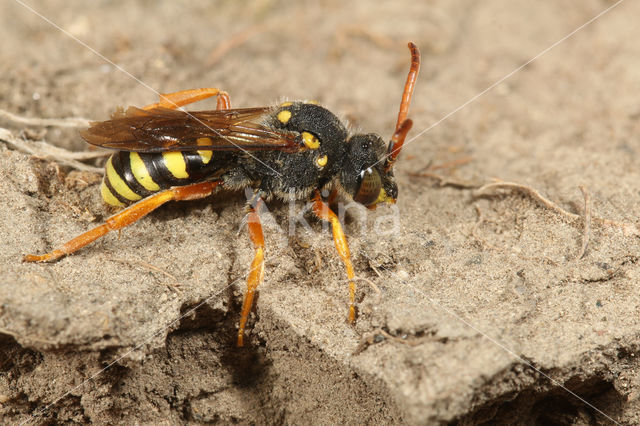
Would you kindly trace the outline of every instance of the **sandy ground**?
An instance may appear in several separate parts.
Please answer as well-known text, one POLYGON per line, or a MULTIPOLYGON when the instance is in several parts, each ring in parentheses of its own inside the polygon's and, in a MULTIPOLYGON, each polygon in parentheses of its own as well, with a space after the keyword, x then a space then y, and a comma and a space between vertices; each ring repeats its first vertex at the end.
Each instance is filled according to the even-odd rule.
MULTIPOLYGON (((20 144, 0 143, 0 302, 0 413, 4 422, 189 423, 402 423, 635 424, 640 422, 639 331, 640 277, 637 214, 640 209, 640 96, 639 2, 626 0, 481 96, 477 95, 609 7, 614 1, 507 1, 307 2, 260 1, 244 2, 70 2, 31 1, 31 7, 69 33, 65 34, 18 3, 8 0, 0 16, 0 109, 25 117, 106 119, 116 106, 155 103, 156 93, 216 85, 230 92, 234 106, 260 106, 286 99, 317 99, 359 128, 390 136, 408 63, 407 41, 414 41, 422 49, 423 65, 410 114, 415 124, 396 172, 401 191, 397 210, 380 208, 374 214, 349 216, 346 226, 357 275, 362 278, 358 294, 359 318, 354 327, 345 322, 347 294, 344 272, 328 232, 312 220, 312 230, 288 234, 289 206, 273 203, 268 207, 276 221, 267 227, 266 279, 251 321, 249 345, 241 350, 233 346, 243 289, 253 250, 242 224, 243 195, 219 195, 206 200, 166 206, 139 223, 52 265, 21 264, 23 253, 41 253, 95 225, 111 214, 98 197, 100 175, 71 166, 60 155, 46 156, 39 140, 74 152, 88 149, 74 128, 29 125, 0 117, 0 139, 20 144), (478 188, 495 178, 532 187, 553 206, 520 187, 478 188), (70 37, 77 38, 131 74, 125 74, 70 37)), ((104 159, 84 161, 98 167, 104 159)))

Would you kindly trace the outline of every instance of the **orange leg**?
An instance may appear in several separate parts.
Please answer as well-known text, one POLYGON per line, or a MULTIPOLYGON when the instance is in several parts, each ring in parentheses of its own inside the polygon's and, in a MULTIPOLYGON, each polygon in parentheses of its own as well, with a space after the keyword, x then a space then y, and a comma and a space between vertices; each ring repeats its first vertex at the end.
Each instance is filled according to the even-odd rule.
POLYGON ((106 223, 92 229, 65 243, 62 247, 44 255, 25 255, 23 260, 29 262, 44 262, 53 261, 72 253, 112 231, 121 229, 137 221, 165 203, 169 201, 193 200, 206 197, 211 194, 216 187, 222 182, 216 181, 214 182, 207 182, 172 188, 152 195, 130 206, 124 210, 106 219, 106 223))
POLYGON ((144 107, 141 109, 148 110, 159 107, 173 109, 206 99, 213 96, 217 96, 217 109, 220 110, 230 109, 231 107, 230 98, 227 92, 221 90, 216 88, 204 88, 200 89, 195 89, 185 90, 167 94, 161 94, 159 97, 161 101, 144 107))
POLYGON ((239 328, 237 338, 237 346, 241 348, 244 344, 244 330, 251 310, 256 289, 262 282, 264 277, 264 238, 259 216, 258 211, 262 203, 262 199, 258 199, 255 207, 250 207, 248 215, 248 228, 250 237, 253 244, 255 252, 247 282, 247 291, 244 298, 239 328))
POLYGON ((333 236, 334 242, 339 255, 345 266, 349 283, 349 288, 350 292, 349 297, 350 302, 348 319, 352 324, 355 320, 355 296, 356 288, 354 280, 354 272, 350 257, 350 252, 345 235, 338 217, 321 198, 317 192, 313 199, 313 213, 319 218, 330 222, 332 226, 333 236))
POLYGON ((335 189, 333 189, 330 193, 327 199, 327 204, 330 206, 334 205, 334 204, 337 199, 338 195, 338 191, 335 189))

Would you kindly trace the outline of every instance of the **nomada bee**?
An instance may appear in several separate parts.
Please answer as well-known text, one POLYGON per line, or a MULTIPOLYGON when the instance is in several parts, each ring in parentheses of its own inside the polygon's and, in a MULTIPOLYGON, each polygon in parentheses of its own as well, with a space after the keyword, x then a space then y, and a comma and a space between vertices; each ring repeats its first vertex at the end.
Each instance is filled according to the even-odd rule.
POLYGON ((94 123, 80 134, 90 144, 117 150, 107 161, 105 175, 101 185, 102 198, 109 205, 126 208, 110 217, 102 224, 65 243, 61 247, 43 255, 25 255, 26 262, 53 261, 72 253, 110 232, 130 225, 167 202, 204 198, 221 189, 236 191, 250 188, 253 194, 248 204, 248 232, 254 247, 254 256, 248 277, 236 344, 243 347, 245 327, 251 310, 256 287, 263 281, 265 244, 258 211, 263 203, 274 198, 289 200, 311 199, 313 213, 319 218, 331 223, 335 246, 345 267, 349 283, 349 303, 348 320, 353 323, 356 317, 354 272, 346 239, 339 218, 322 197, 323 190, 345 197, 370 208, 385 203, 395 203, 399 193, 392 169, 413 122, 407 116, 420 64, 420 54, 416 45, 410 42, 411 63, 404 89, 394 134, 387 145, 377 134, 351 134, 332 112, 312 102, 286 102, 276 106, 232 109, 228 93, 216 88, 196 89, 161 95, 159 102, 142 108, 130 107, 113 115, 110 120, 94 123), (217 95, 217 110, 187 112, 176 108, 217 95))

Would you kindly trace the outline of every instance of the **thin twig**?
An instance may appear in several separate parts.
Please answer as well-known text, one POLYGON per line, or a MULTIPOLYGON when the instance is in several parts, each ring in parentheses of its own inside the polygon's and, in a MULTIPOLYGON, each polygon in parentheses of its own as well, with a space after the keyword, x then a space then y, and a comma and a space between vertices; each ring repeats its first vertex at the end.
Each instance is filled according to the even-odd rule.
POLYGON ((560 214, 564 215, 572 220, 580 220, 580 216, 576 214, 567 211, 552 201, 544 197, 536 190, 532 187, 512 182, 506 182, 500 181, 484 185, 474 192, 476 196, 482 195, 489 190, 504 188, 522 192, 541 203, 545 207, 560 214))
POLYGON ((575 260, 579 260, 583 258, 585 254, 590 240, 591 232, 591 208, 590 195, 588 191, 584 186, 580 185, 579 188, 583 194, 584 200, 584 225, 581 250, 575 260))
POLYGON ((31 126, 41 126, 64 127, 75 128, 88 127, 92 120, 79 117, 75 117, 58 119, 54 118, 40 118, 24 117, 17 115, 5 110, 0 109, 0 117, 15 123, 23 124, 31 126))
POLYGON ((382 292, 379 287, 375 284, 369 279, 365 277, 364 277, 357 276, 352 279, 348 279, 345 281, 363 281, 367 283, 376 293, 376 300, 373 305, 379 305, 381 301, 382 296, 382 292))
POLYGON ((8 129, 0 128, 0 141, 4 142, 13 148, 21 152, 43 158, 48 158, 56 161, 63 165, 75 168, 79 170, 103 174, 103 169, 98 167, 87 165, 78 160, 86 160, 108 156, 111 152, 102 150, 90 152, 74 152, 63 149, 50 144, 45 141, 28 141, 12 134, 8 129))
MULTIPOLYGON (((579 221, 582 219, 580 215, 569 212, 564 209, 555 203, 542 196, 538 191, 531 187, 525 185, 509 182, 498 181, 483 186, 474 192, 476 196, 491 194, 484 194, 487 190, 504 188, 522 192, 541 203, 544 207, 563 215, 574 221, 579 221)), ((591 222, 601 225, 614 227, 622 230, 624 236, 640 236, 640 230, 637 225, 633 223, 621 222, 603 218, 592 216, 591 222)))
POLYGON ((371 259, 367 259, 369 260, 369 265, 376 274, 378 277, 382 278, 382 274, 379 271, 372 263, 371 259))

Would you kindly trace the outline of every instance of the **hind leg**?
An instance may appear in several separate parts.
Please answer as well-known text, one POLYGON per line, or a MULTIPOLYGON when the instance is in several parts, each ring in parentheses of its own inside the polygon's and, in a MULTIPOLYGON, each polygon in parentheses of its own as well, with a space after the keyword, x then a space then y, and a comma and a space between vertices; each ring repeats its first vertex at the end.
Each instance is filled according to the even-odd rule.
POLYGON ((47 262, 54 261, 66 255, 74 252, 105 235, 111 231, 118 230, 132 224, 167 202, 172 201, 192 200, 206 197, 210 195, 222 181, 213 181, 172 188, 152 195, 132 205, 120 212, 106 219, 105 224, 100 225, 84 233, 62 245, 61 247, 43 255, 34 255, 28 254, 23 257, 23 261, 30 262, 47 262))
POLYGON ((254 296, 257 288, 262 282, 264 277, 264 252, 265 248, 263 232, 258 212, 263 202, 259 197, 255 203, 255 207, 249 206, 248 223, 249 236, 254 246, 254 258, 252 262, 247 281, 247 290, 245 294, 238 333, 237 338, 237 346, 242 347, 244 343, 244 334, 245 328, 253 303, 254 296))

